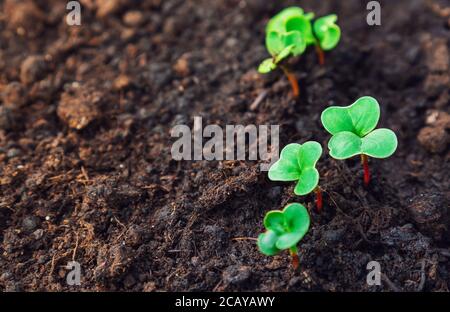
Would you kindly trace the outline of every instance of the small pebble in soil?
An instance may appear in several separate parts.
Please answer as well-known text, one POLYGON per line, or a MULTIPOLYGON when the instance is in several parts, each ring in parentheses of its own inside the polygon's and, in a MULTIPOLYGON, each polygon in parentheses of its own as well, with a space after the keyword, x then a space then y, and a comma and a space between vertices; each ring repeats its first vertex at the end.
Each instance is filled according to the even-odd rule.
POLYGON ((40 55, 33 55, 29 56, 22 62, 20 70, 20 79, 23 84, 29 85, 41 79, 45 76, 47 68, 47 64, 44 57, 40 55))
POLYGON ((33 235, 36 240, 40 240, 38 239, 42 238, 43 234, 44 234, 44 230, 42 229, 37 229, 37 230, 33 232, 33 235))
POLYGON ((251 268, 247 266, 232 265, 228 267, 227 267, 223 273, 222 278, 225 284, 227 285, 231 284, 235 285, 239 285, 245 282, 250 278, 251 274, 251 268))
POLYGON ((22 227, 24 231, 29 232, 33 231, 38 225, 39 224, 39 220, 37 217, 33 216, 26 216, 22 221, 22 227))

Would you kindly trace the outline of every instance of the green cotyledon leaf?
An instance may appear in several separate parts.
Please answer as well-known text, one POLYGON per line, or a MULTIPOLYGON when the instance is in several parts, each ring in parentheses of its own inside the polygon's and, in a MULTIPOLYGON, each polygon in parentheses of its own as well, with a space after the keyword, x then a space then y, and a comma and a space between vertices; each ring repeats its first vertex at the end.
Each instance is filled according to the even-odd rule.
POLYGON ((298 157, 299 163, 300 168, 314 168, 322 153, 322 149, 321 145, 317 142, 313 141, 308 141, 308 142, 303 143, 300 149, 300 153, 298 157))
POLYGON ((297 31, 301 33, 302 37, 306 44, 307 45, 313 44, 317 41, 316 40, 313 33, 313 29, 311 25, 310 16, 304 15, 297 15, 287 19, 285 22, 285 27, 286 31, 297 31))
MULTIPOLYGON (((298 31, 290 31, 283 34, 282 33, 282 38, 285 48, 290 47, 290 53, 295 56, 302 54, 305 51, 306 47, 306 42, 304 39, 302 34, 298 31)), ((281 50, 280 54, 283 52, 281 50)))
POLYGON ((289 32, 280 33, 278 32, 271 32, 267 34, 266 39, 266 46, 269 52, 275 59, 275 63, 278 63, 285 58, 292 54, 295 56, 303 53, 306 48, 306 44, 300 32, 296 31, 291 31, 289 32))
POLYGON ((330 156, 336 159, 346 159, 352 157, 361 153, 361 148, 362 142, 361 138, 352 132, 346 131, 342 131, 332 136, 332 137, 328 143, 328 147, 330 151, 330 156))
POLYGON ((257 244, 261 252, 266 255, 275 255, 281 250, 290 248, 294 246, 302 239, 309 229, 310 223, 310 218, 307 209, 302 205, 297 203, 293 203, 288 205, 281 211, 276 210, 268 212, 264 220, 264 224, 267 230, 265 233, 259 235, 257 244), (276 232, 274 229, 276 227, 276 232))
POLYGON ((397 139, 395 134, 392 130, 381 128, 373 131, 364 137, 362 139, 353 133, 344 131, 333 136, 330 140, 328 144, 331 156, 336 159, 346 159, 359 154, 364 154, 376 158, 386 158, 392 155, 395 151, 397 147, 397 139))
POLYGON ((303 9, 299 7, 289 7, 284 9, 270 19, 266 27, 266 33, 273 31, 281 32, 285 32, 286 31, 285 24, 286 20, 296 16, 302 16, 304 13, 303 9))
POLYGON ((296 185, 294 189, 294 193, 297 195, 301 196, 306 195, 313 191, 317 186, 319 181, 319 174, 316 168, 306 168, 301 171, 301 174, 296 185))
POLYGON ((285 218, 283 213, 284 212, 275 210, 267 213, 264 219, 264 224, 265 228, 271 230, 277 234, 277 235, 281 235, 285 230, 285 218))
POLYGON ((301 238, 305 235, 309 228, 310 224, 310 218, 308 212, 306 208, 300 204, 297 203, 293 203, 288 205, 284 208, 283 213, 287 227, 291 232, 297 232, 301 234, 301 238))
POLYGON ((281 152, 280 159, 271 166, 268 175, 270 180, 275 181, 298 181, 293 191, 297 195, 305 195, 311 192, 317 187, 319 179, 319 173, 315 168, 316 164, 322 153, 322 149, 319 143, 313 141, 309 141, 301 145, 296 143, 288 144, 281 152))
POLYGON ((278 239, 278 235, 274 232, 270 230, 267 230, 266 232, 259 235, 258 238, 257 243, 258 247, 261 252, 262 253, 269 256, 275 255, 281 250, 276 247, 276 243, 278 239))
POLYGON ((343 107, 332 106, 324 110, 321 115, 321 120, 323 125, 328 132, 333 135, 345 131, 352 132, 360 137, 363 137, 374 129, 378 122, 380 115, 380 109, 377 100, 369 96, 363 96, 349 106, 343 107))
POLYGON ((378 158, 386 158, 390 156, 394 153, 397 148, 397 138, 394 132, 389 129, 381 128, 373 131, 366 136, 362 139, 361 152, 371 157, 378 158))
POLYGON ((279 160, 274 163, 270 168, 268 174, 270 180, 275 181, 291 181, 298 180, 301 174, 300 168, 298 162, 298 156, 300 152, 301 145, 296 143, 291 143, 284 147, 281 152, 279 160))
POLYGON ((292 232, 292 233, 287 232, 287 233, 282 234, 278 239, 275 246, 279 249, 281 250, 288 249, 294 246, 298 243, 302 237, 301 233, 296 232, 292 232))
POLYGON ((337 17, 335 14, 333 14, 326 16, 317 19, 314 23, 313 28, 316 35, 319 41, 320 47, 325 51, 333 49, 337 45, 339 41, 341 36, 341 32, 339 27, 340 26, 336 25, 337 17))
POLYGON ((282 37, 282 33, 274 31, 273 31, 266 33, 266 47, 270 54, 275 57, 277 55, 285 48, 285 45, 282 37))

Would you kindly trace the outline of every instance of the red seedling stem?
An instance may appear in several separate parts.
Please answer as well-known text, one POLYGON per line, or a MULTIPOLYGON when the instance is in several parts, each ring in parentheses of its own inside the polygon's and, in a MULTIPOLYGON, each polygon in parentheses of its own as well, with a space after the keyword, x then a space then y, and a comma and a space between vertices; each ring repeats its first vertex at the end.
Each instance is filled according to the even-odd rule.
POLYGON ((281 66, 282 69, 284 73, 290 82, 294 97, 298 97, 300 93, 299 88, 298 82, 294 74, 288 69, 284 66, 281 66))
POLYGON ((319 63, 322 67, 325 63, 325 57, 324 52, 321 47, 318 44, 314 47, 316 47, 316 52, 318 57, 319 63))
POLYGON ((299 259, 298 255, 297 248, 294 249, 296 250, 290 249, 290 254, 292 258, 292 263, 294 270, 298 270, 299 266, 299 259))
POLYGON ((323 201, 322 192, 319 186, 317 186, 314 191, 316 194, 316 208, 318 213, 321 213, 323 206, 323 201))
POLYGON ((361 161, 363 166, 364 174, 364 185, 367 187, 369 185, 370 179, 370 175, 368 161, 368 156, 363 154, 361 154, 361 161))

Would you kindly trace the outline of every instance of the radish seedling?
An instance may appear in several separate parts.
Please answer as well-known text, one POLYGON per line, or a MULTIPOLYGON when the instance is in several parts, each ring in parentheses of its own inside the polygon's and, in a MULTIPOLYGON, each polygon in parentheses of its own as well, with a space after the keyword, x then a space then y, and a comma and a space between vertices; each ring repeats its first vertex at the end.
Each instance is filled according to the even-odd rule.
POLYGON ((335 24, 337 20, 337 15, 332 14, 320 18, 315 21, 313 26, 315 37, 316 35, 317 40, 315 44, 319 58, 319 62, 322 66, 325 61, 323 51, 327 51, 333 49, 338 43, 340 39, 341 33, 339 26, 335 24))
POLYGON ((309 13, 305 14, 302 8, 296 7, 290 7, 283 10, 272 18, 268 23, 266 27, 266 47, 272 57, 265 60, 261 63, 258 69, 259 73, 267 73, 275 69, 279 66, 284 72, 291 84, 294 96, 299 96, 299 89, 297 80, 293 74, 283 62, 286 59, 291 56, 297 56, 303 54, 307 47, 314 44, 318 53, 320 65, 324 63, 324 58, 323 51, 333 49, 339 41, 340 37, 340 29, 335 23, 337 19, 336 15, 329 15, 318 19, 313 23, 314 13, 309 13))
POLYGON ((322 153, 322 148, 320 144, 314 141, 308 141, 301 145, 296 143, 289 144, 283 148, 280 155, 280 159, 271 166, 268 173, 269 179, 273 181, 298 181, 293 192, 297 195, 306 195, 315 190, 317 196, 316 201, 317 210, 320 212, 322 208, 322 195, 320 187, 318 186, 319 178, 319 174, 315 166, 322 153))
POLYGON ((392 155, 395 151, 397 147, 397 138, 394 132, 389 129, 382 128, 374 130, 379 120, 380 114, 380 108, 377 100, 372 97, 366 96, 360 98, 350 106, 344 107, 339 107, 333 106, 326 109, 322 112, 321 119, 322 123, 325 128, 332 136, 328 144, 331 156, 336 159, 346 159, 360 154, 364 170, 364 182, 367 187, 370 180, 368 161, 368 157, 381 158, 386 158, 392 155))
POLYGON ((264 254, 270 256, 278 254, 282 250, 288 249, 292 257, 292 262, 294 269, 298 269, 299 263, 298 252, 296 244, 302 239, 309 229, 310 223, 310 218, 307 209, 302 205, 297 203, 293 203, 286 206, 283 211, 274 210, 267 213, 264 219, 264 225, 266 229, 266 232, 259 235, 257 243, 260 251, 264 254))

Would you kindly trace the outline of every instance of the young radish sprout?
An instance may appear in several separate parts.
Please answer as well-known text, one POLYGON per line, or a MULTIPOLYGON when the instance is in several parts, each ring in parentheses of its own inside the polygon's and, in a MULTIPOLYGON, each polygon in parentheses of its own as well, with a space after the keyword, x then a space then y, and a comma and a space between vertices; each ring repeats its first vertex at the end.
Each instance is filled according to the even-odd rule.
POLYGON ((302 8, 298 7, 290 7, 283 10, 272 18, 271 18, 266 27, 266 48, 272 57, 263 61, 257 70, 261 73, 267 73, 275 69, 279 66, 283 71, 291 84, 292 89, 295 97, 299 97, 299 89, 297 80, 294 75, 288 67, 285 60, 292 56, 298 56, 304 53, 308 45, 314 45, 318 54, 320 64, 324 65, 324 56, 323 51, 331 50, 336 46, 340 39, 340 28, 334 23, 338 20, 335 14, 322 17, 311 23, 314 16, 313 12, 305 14, 302 8))
POLYGON ((395 151, 397 147, 397 138, 395 134, 392 130, 383 128, 375 129, 380 117, 380 108, 377 100, 369 96, 365 96, 360 98, 350 106, 342 107, 332 106, 326 109, 322 112, 321 119, 322 123, 325 128, 332 136, 328 144, 331 156, 336 159, 346 159, 360 154, 364 172, 364 183, 367 187, 370 180, 370 176, 368 162, 368 157, 379 158, 386 158, 392 155, 395 151))
POLYGON ((322 153, 322 148, 320 144, 314 141, 309 141, 302 144, 293 143, 289 144, 282 149, 279 160, 270 167, 268 174, 269 179, 273 181, 298 181, 293 192, 297 195, 306 195, 313 191, 316 193, 316 203, 317 211, 320 212, 323 205, 321 189, 318 185, 319 179, 319 175, 318 171, 315 167, 322 153))
POLYGON ((261 253, 270 256, 278 254, 282 250, 289 249, 292 259, 292 263, 295 270, 297 270, 299 266, 299 260, 297 246, 298 242, 302 239, 309 229, 310 223, 310 218, 307 209, 302 205, 297 203, 293 203, 286 206, 283 211, 274 210, 267 213, 264 219, 264 225, 266 229, 266 232, 259 235, 257 244, 261 253))
POLYGON ((336 23, 337 19, 337 15, 332 14, 320 18, 315 21, 313 27, 315 36, 318 40, 314 43, 319 57, 319 63, 323 66, 325 62, 324 51, 332 50, 337 45, 339 41, 341 36, 341 32, 339 27, 336 23))

